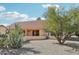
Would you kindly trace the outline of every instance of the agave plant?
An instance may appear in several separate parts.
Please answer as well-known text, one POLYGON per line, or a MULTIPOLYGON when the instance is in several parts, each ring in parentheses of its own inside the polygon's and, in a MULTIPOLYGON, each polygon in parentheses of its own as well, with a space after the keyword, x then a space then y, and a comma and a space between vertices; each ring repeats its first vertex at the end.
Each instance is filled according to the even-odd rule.
POLYGON ((7 41, 7 35, 5 34, 0 34, 1 35, 0 40, 0 48, 8 47, 7 46, 8 42, 7 41))
POLYGON ((4 47, 4 43, 5 39, 0 39, 0 48, 3 48, 4 47))
POLYGON ((16 25, 15 24, 15 29, 14 30, 10 30, 9 33, 9 42, 8 40, 9 44, 9 47, 14 48, 18 48, 22 47, 22 41, 23 37, 21 29, 16 25))

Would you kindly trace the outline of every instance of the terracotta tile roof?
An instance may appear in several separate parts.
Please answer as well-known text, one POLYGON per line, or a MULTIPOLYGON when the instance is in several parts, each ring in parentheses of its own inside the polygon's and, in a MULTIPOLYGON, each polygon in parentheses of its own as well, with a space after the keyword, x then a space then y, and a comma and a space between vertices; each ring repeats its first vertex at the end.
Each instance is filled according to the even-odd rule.
MULTIPOLYGON (((17 24, 23 29, 43 29, 43 26, 45 22, 45 20, 33 20, 35 21, 29 21, 23 22, 19 22, 15 23, 17 24)), ((16 26, 13 24, 8 27, 13 28, 16 26)))

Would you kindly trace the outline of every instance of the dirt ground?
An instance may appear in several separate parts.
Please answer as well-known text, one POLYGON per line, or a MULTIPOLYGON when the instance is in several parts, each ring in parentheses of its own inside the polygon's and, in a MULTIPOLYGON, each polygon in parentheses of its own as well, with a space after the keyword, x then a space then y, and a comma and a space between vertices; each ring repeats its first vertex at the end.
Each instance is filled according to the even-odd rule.
POLYGON ((34 41, 30 41, 30 43, 24 43, 22 48, 19 49, 5 49, 3 50, 3 49, 0 49, 0 53, 1 55, 5 54, 5 55, 78 55, 79 54, 78 48, 79 48, 79 42, 75 42, 75 41, 66 41, 66 43, 64 45, 60 45, 58 44, 57 40, 34 40, 34 41), (75 50, 73 48, 77 48, 77 52, 76 49, 75 50), (78 46, 78 47, 75 46, 78 46))

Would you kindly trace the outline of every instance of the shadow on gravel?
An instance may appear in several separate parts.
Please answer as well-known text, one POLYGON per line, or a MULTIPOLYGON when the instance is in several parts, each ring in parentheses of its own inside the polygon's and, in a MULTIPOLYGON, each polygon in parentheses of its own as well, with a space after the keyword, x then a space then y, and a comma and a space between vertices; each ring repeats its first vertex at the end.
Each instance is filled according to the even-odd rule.
POLYGON ((77 44, 74 40, 74 42, 69 41, 71 42, 68 42, 62 45, 58 43, 54 42, 56 43, 52 43, 54 44, 62 46, 66 46, 72 48, 70 49, 65 49, 64 51, 71 53, 78 52, 79 52, 79 43, 77 41, 77 44))
POLYGON ((79 43, 70 43, 70 42, 63 45, 67 46, 72 48, 70 49, 63 50, 70 53, 72 53, 76 52, 74 53, 78 52, 79 54, 79 43))
POLYGON ((30 40, 27 40, 23 42, 23 44, 27 44, 30 43, 30 40))
POLYGON ((19 49, 0 49, 0 54, 3 55, 26 55, 35 54, 39 54, 41 52, 39 51, 34 50, 34 48, 21 48, 19 49))
POLYGON ((79 48, 79 43, 73 43, 75 42, 71 43, 70 42, 63 45, 70 47, 74 50, 78 50, 79 48))

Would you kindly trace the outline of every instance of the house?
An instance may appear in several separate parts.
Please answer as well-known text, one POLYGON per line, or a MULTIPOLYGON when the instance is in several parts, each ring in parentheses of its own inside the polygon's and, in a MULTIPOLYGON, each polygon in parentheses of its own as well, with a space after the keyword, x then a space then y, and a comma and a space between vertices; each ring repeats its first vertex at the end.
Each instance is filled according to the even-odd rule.
POLYGON ((46 24, 46 20, 34 20, 32 21, 19 22, 12 24, 9 26, 7 27, 10 29, 15 29, 15 24, 19 25, 19 27, 23 30, 24 34, 25 37, 26 35, 27 39, 44 39, 45 38, 50 34, 44 30, 44 26, 45 28, 44 24, 46 24))
MULTIPOLYGON (((19 25, 19 28, 20 26, 23 31, 25 36, 42 36, 46 35, 46 31, 45 33, 44 28, 45 20, 35 20, 33 21, 20 22, 15 23, 19 25)), ((13 29, 15 28, 15 24, 13 24, 8 27, 8 28, 13 29)))
POLYGON ((0 34, 5 34, 7 31, 7 27, 3 26, 5 25, 0 25, 0 34))

